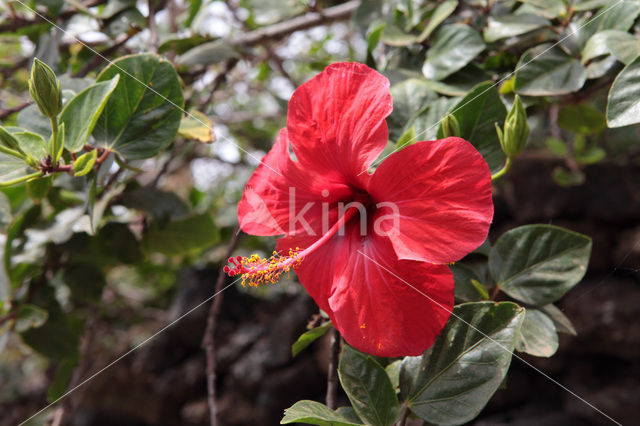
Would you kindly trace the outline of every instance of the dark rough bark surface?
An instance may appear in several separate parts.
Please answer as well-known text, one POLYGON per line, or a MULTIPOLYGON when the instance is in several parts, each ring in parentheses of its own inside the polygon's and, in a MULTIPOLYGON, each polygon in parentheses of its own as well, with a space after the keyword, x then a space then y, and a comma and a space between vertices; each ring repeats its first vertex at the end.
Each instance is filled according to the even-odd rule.
MULTIPOLYGON (((551 173, 555 164, 548 160, 529 158, 518 161, 510 174, 496 189, 496 211, 491 241, 511 227, 532 223, 551 223, 590 235, 594 241, 591 263, 585 281, 568 293, 559 306, 575 325, 579 336, 561 335, 560 351, 550 360, 519 355, 623 424, 636 424, 640 415, 640 363, 640 238, 640 167, 605 163, 587 168, 587 182, 581 187, 563 188, 552 182, 551 173)), ((277 425, 284 409, 301 399, 324 401, 328 340, 323 338, 293 360, 290 347, 317 309, 309 298, 302 294, 259 299, 231 288, 226 292, 217 330, 218 378, 217 389, 221 425, 277 425)), ((206 425, 208 421, 204 354, 200 346, 207 308, 203 306, 144 347, 96 378, 82 390, 81 408, 72 415, 72 425, 81 426, 122 425, 206 425)), ((498 391, 474 425, 539 425, 609 425, 610 421, 521 362, 514 358, 505 390, 498 391)), ((209 296, 217 274, 216 270, 190 270, 184 272, 169 316, 174 319, 209 296)), ((14 424, 40 408, 44 398, 41 390, 25 396, 19 407, 1 407, 0 425, 14 424)), ((98 370, 129 348, 114 347, 112 353, 92 353, 92 367, 98 370)), ((339 394, 338 406, 347 404, 344 395, 339 394)), ((108 336, 112 331, 104 328, 98 332, 108 336)))

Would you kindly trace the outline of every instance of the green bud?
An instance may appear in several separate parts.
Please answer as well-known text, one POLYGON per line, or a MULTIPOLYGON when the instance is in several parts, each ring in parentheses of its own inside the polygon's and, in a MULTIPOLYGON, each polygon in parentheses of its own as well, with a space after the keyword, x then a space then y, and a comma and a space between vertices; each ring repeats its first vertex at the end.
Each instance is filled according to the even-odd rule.
POLYGON ((30 95, 31 95, 42 114, 49 118, 54 119, 59 114, 62 109, 62 95, 60 85, 52 69, 43 62, 35 58, 32 66, 30 78, 28 82, 30 95))
POLYGON ((10 149, 22 152, 18 141, 11 133, 7 131, 4 127, 0 126, 0 143, 10 149))
POLYGON ((513 106, 506 117, 504 125, 504 130, 500 131, 498 126, 496 125, 497 130, 502 149, 508 157, 514 157, 520 153, 525 146, 530 130, 527 121, 527 117, 525 109, 518 95, 516 94, 513 106))
POLYGON ((444 137, 459 137, 461 134, 459 123, 455 116, 449 114, 442 119, 441 126, 442 133, 444 137))

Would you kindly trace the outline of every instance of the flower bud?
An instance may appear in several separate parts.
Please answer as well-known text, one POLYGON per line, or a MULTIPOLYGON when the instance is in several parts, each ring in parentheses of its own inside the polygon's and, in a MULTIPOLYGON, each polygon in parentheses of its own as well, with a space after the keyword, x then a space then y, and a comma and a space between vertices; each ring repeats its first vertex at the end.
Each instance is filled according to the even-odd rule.
POLYGON ((28 82, 30 95, 31 95, 42 114, 49 118, 54 118, 59 114, 62 109, 62 95, 60 85, 53 71, 43 62, 35 58, 32 66, 30 78, 28 82))
POLYGON ((530 131, 527 121, 527 117, 525 109, 518 95, 516 95, 514 103, 505 120, 504 129, 502 132, 496 124, 496 127, 501 146, 505 154, 509 157, 514 157, 521 152, 525 145, 530 131))
POLYGON ((441 124, 441 128, 443 137, 459 137, 461 134, 459 123, 455 116, 451 114, 449 114, 442 119, 441 124))

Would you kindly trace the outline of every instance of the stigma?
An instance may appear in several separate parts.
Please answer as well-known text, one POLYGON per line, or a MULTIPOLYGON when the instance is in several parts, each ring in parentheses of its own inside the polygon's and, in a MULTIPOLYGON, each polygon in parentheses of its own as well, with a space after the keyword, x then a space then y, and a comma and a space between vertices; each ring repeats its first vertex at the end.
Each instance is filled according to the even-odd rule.
POLYGON ((263 258, 256 254, 246 257, 238 256, 229 258, 228 262, 232 265, 223 267, 223 271, 231 277, 241 275, 243 287, 247 285, 255 287, 265 284, 274 284, 278 282, 283 274, 287 274, 287 279, 291 270, 295 270, 301 263, 303 259, 298 247, 295 249, 289 249, 287 256, 275 251, 270 258, 263 258))

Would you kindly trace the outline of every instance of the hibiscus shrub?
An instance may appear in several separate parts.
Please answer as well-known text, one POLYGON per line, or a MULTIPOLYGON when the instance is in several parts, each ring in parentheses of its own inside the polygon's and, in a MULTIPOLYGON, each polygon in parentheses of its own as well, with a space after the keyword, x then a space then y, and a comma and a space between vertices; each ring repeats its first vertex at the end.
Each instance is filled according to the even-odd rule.
MULTIPOLYGON (((188 31, 169 34, 157 48, 166 58, 150 53, 125 55, 82 79, 68 75, 95 68, 94 55, 86 46, 63 45, 51 61, 34 60, 29 73, 15 84, 33 101, 0 125, 0 219, 4 249, 0 277, 0 351, 13 334, 56 367, 47 393, 51 402, 64 394, 81 359, 80 336, 97 315, 111 315, 133 281, 132 300, 148 291, 162 307, 182 265, 211 262, 251 292, 276 290, 265 286, 288 276, 298 281, 318 306, 323 320, 303 333, 291 349, 294 357, 327 332, 334 333, 338 379, 352 406, 303 400, 286 409, 282 423, 349 425, 389 425, 415 417, 431 424, 462 424, 475 418, 505 380, 513 356, 551 357, 558 348, 558 333, 576 334, 570 321, 555 304, 585 276, 591 250, 591 238, 557 226, 536 223, 507 230, 492 240, 493 195, 525 150, 537 150, 560 161, 552 176, 559 185, 579 185, 585 180, 584 168, 608 156, 623 161, 637 137, 640 62, 639 3, 628 0, 456 0, 434 1, 375 0, 341 4, 324 15, 315 7, 273 7, 272 15, 282 19, 304 12, 319 14, 316 26, 352 10, 350 52, 331 55, 325 45, 311 44, 305 58, 290 58, 283 64, 268 43, 285 36, 259 32, 266 41, 214 39, 196 25, 201 1, 192 1, 178 21, 188 31), (228 119, 226 129, 242 147, 242 160, 226 160, 223 152, 202 148, 214 140, 210 115, 219 116, 232 109, 250 110, 275 106, 277 118, 228 119), (285 109, 282 97, 251 99, 242 90, 273 78, 274 68, 296 86, 285 109), (213 108, 212 96, 199 89, 214 81, 214 92, 238 63, 249 70, 213 108), (222 270, 222 254, 233 237, 236 218, 241 230, 250 235, 222 270), (197 187, 181 173, 188 168, 211 185, 197 187), (158 190, 165 172, 176 178, 158 190), (263 52, 248 51, 260 42, 269 47, 263 52), (215 154, 217 163, 196 163, 215 154), (207 70, 218 65, 215 79, 207 70), (233 172, 215 174, 228 165, 233 172), (109 286, 126 289, 110 293, 109 286)), ((108 36, 107 54, 126 46, 146 24, 135 2, 111 1, 89 5, 97 24, 108 36)), ((21 52, 21 35, 33 41, 41 58, 58 33, 42 20, 19 6, 6 14, 25 13, 25 25, 7 49, 21 52)), ((256 2, 242 1, 246 17, 230 1, 229 12, 244 30, 261 29, 256 2)), ((55 1, 38 9, 62 21, 80 12, 55 1)), ((16 60, 9 73, 25 65, 16 60)), ((265 83, 260 92, 275 90, 265 83)))

